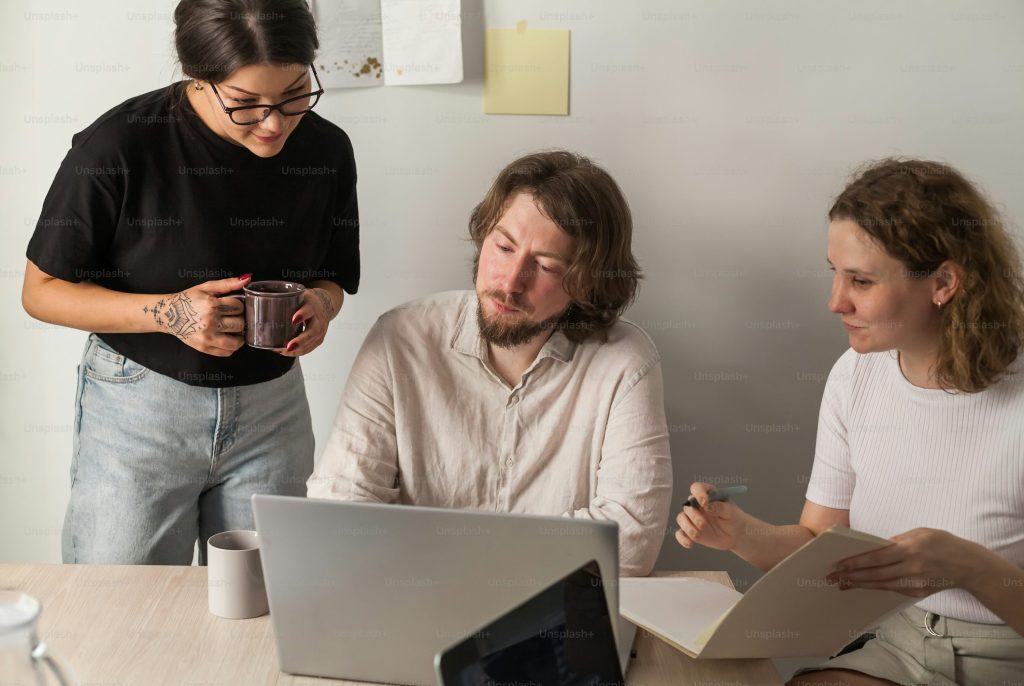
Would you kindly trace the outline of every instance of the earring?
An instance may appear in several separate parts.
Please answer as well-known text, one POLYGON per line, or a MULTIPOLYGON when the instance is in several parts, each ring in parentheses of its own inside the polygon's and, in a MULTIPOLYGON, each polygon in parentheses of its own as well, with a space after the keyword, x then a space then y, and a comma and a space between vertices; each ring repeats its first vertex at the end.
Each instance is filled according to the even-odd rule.
POLYGON ((942 302, 940 301, 936 301, 935 304, 937 307, 941 308, 942 304, 942 302))

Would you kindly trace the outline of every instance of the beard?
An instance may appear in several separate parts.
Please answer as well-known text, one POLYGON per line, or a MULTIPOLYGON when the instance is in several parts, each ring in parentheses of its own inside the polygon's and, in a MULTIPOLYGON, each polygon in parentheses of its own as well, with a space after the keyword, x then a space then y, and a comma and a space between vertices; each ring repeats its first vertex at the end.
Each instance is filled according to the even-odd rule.
POLYGON ((543 321, 535 321, 530 318, 530 312, 526 311, 505 294, 497 291, 486 291, 478 296, 477 320, 481 336, 489 343, 501 348, 511 349, 529 342, 541 333, 555 328, 568 310, 563 311, 543 321), (490 319, 484 313, 481 299, 485 297, 491 297, 508 306, 520 308, 520 311, 509 315, 494 314, 490 319))

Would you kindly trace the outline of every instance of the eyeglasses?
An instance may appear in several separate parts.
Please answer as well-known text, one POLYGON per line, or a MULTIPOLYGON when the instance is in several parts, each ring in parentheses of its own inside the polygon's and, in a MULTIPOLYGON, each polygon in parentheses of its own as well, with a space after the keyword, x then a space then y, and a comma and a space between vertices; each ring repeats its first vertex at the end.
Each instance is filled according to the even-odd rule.
POLYGON ((312 71, 317 87, 315 91, 294 97, 273 105, 256 104, 231 107, 226 106, 215 84, 210 84, 224 112, 228 115, 232 122, 238 125, 252 125, 260 123, 269 117, 271 112, 275 110, 286 116, 297 116, 309 111, 316 105, 320 97, 324 92, 315 69, 311 63, 312 71))

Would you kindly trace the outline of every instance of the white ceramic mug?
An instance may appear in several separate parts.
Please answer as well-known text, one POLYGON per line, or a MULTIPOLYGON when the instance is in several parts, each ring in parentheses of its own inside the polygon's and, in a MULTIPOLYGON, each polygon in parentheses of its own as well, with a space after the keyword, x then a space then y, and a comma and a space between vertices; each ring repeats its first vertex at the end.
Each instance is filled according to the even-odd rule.
POLYGON ((245 530, 224 531, 211 536, 207 542, 208 596, 209 610, 212 614, 229 619, 242 619, 260 616, 269 612, 260 558, 258 532, 245 530))

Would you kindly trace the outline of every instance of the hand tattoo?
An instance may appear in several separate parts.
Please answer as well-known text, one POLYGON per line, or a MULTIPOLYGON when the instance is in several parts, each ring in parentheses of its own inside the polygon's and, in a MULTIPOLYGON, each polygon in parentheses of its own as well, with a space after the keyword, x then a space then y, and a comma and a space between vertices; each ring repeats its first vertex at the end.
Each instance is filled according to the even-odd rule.
POLYGON ((323 289, 315 288, 310 291, 318 296, 328 314, 328 319, 331 319, 334 315, 334 309, 333 302, 329 294, 323 289))
POLYGON ((182 339, 186 339, 198 330, 200 319, 198 313, 193 307, 189 298, 185 293, 178 293, 171 297, 169 301, 161 299, 151 308, 144 306, 143 311, 147 314, 151 313, 155 322, 160 326, 165 327, 173 334, 182 339))

